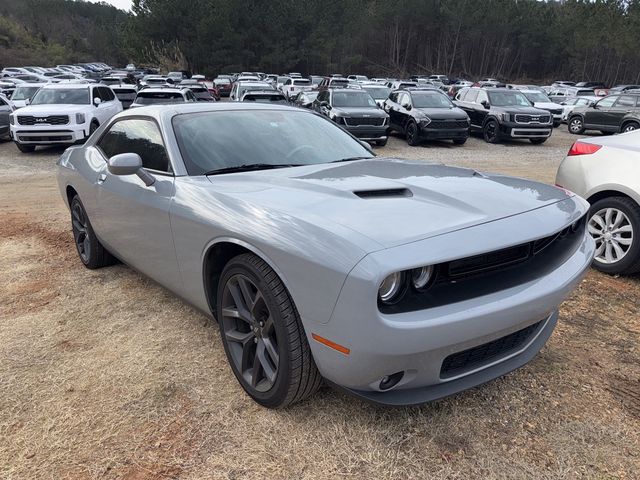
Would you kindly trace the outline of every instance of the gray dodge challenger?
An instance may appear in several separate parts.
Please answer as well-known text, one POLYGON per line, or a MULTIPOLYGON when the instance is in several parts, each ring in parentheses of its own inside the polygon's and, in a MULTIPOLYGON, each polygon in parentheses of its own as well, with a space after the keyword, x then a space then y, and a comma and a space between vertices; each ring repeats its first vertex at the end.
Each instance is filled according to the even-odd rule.
POLYGON ((58 180, 61 193, 70 210, 72 231, 81 262, 90 269, 107 266, 119 260, 152 278, 217 321, 228 361, 242 388, 259 404, 273 408, 288 406, 313 394, 324 380, 369 400, 386 405, 407 405, 430 401, 479 385, 524 365, 542 348, 556 325, 559 305, 581 279, 594 255, 594 241, 585 232, 586 201, 568 191, 532 181, 425 162, 376 157, 370 148, 330 121, 310 111, 285 106, 226 103, 143 107, 117 115, 100 127, 84 145, 67 149, 58 161, 58 180))

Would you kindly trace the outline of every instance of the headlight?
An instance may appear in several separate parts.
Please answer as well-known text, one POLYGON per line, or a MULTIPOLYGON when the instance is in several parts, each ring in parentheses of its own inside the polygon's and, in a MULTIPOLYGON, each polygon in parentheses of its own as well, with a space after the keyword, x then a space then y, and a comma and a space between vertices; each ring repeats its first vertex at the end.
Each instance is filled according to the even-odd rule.
POLYGON ((380 301, 386 304, 391 304, 398 299, 404 288, 404 272, 395 272, 386 277, 380 285, 378 293, 380 301))
POLYGON ((84 124, 85 122, 85 115, 82 113, 76 113, 76 123, 79 124, 84 124))
POLYGON ((434 268, 430 265, 414 269, 411 272, 411 278, 412 286, 417 290, 421 290, 427 287, 433 275, 434 268))
POLYGON ((15 117, 13 114, 9 116, 9 121, 11 125, 15 125, 15 117))
POLYGON ((421 125, 426 126, 430 124, 431 123, 431 119, 429 117, 425 116, 419 118, 419 121, 421 125))
POLYGON ((511 117, 509 113, 502 113, 501 116, 502 120, 508 122, 510 121, 511 117))

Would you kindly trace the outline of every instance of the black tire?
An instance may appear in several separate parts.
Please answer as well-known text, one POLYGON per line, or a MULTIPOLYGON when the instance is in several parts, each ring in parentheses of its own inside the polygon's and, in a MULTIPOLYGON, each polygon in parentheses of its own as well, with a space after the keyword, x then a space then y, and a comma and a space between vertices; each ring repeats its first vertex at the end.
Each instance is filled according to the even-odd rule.
POLYGON ((78 195, 75 195, 72 199, 70 205, 72 229, 74 240, 80 259, 85 266, 90 269, 95 269, 100 268, 114 264, 116 260, 102 245, 97 238, 93 230, 87 214, 78 195))
POLYGON ((459 138, 453 139, 453 143, 457 145, 463 145, 466 143, 467 139, 467 137, 463 138, 459 138))
POLYGON ((495 144, 499 143, 500 139, 499 134, 499 126, 496 120, 491 119, 486 122, 483 128, 483 134, 484 140, 488 143, 495 144))
MULTIPOLYGON (((630 198, 626 197, 609 197, 597 201, 590 207, 589 218, 590 233, 594 230, 598 231, 601 227, 594 221, 594 217, 597 213, 607 209, 614 209, 623 213, 626 217, 631 228, 631 233, 619 233, 617 238, 623 237, 631 240, 631 244, 627 247, 627 245, 621 245, 621 248, 627 248, 625 255, 618 261, 611 263, 607 263, 598 260, 599 255, 598 249, 604 242, 597 237, 603 238, 593 233, 592 235, 596 241, 597 252, 592 265, 596 269, 608 274, 623 274, 628 275, 640 272, 640 241, 637 236, 640 235, 640 206, 630 198)), ((626 220, 622 225, 626 226, 626 220)))
POLYGON ((378 140, 375 142, 376 146, 383 147, 387 145, 388 138, 383 140, 378 140))
POLYGON ((630 122, 625 122, 621 127, 620 132, 623 133, 634 131, 640 128, 640 123, 639 123, 635 121, 628 121, 630 122))
POLYGON ((417 146, 420 144, 419 137, 419 130, 417 125, 414 121, 410 121, 407 126, 405 135, 406 135, 407 144, 410 146, 417 146))
POLYGON ((531 138, 529 139, 531 143, 535 145, 539 145, 544 143, 547 141, 548 137, 544 137, 546 138, 531 138))
POLYGON ((34 152, 36 147, 33 145, 27 145, 21 144, 17 142, 14 142, 18 149, 21 153, 30 153, 34 152))
POLYGON ((217 290, 216 314, 226 355, 233 372, 246 393, 258 403, 269 408, 283 408, 307 398, 318 390, 322 380, 316 366, 297 310, 288 292, 277 274, 260 258, 253 254, 243 254, 229 260, 222 273, 217 290), (252 307, 248 308, 239 307, 238 303, 252 307))
POLYGON ((574 116, 569 118, 567 122, 569 134, 570 133, 578 135, 583 134, 585 130, 583 121, 582 117, 578 116, 574 116))

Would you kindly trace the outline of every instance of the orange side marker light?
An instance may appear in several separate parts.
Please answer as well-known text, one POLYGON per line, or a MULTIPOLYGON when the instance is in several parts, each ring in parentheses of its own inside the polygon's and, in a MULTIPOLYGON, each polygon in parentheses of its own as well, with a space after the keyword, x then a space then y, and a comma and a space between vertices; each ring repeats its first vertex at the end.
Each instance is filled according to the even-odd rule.
POLYGON ((312 338, 318 342, 327 346, 345 355, 349 355, 350 349, 329 340, 319 335, 312 333, 312 338))

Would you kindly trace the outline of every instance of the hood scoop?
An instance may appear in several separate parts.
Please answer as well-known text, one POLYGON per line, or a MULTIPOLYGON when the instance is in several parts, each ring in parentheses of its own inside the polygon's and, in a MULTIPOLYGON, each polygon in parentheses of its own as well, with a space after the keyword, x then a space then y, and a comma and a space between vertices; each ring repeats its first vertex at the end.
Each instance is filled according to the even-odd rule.
POLYGON ((354 191, 353 193, 357 196, 363 199, 386 198, 413 197, 411 190, 404 188, 388 188, 386 189, 380 189, 364 190, 354 191))

